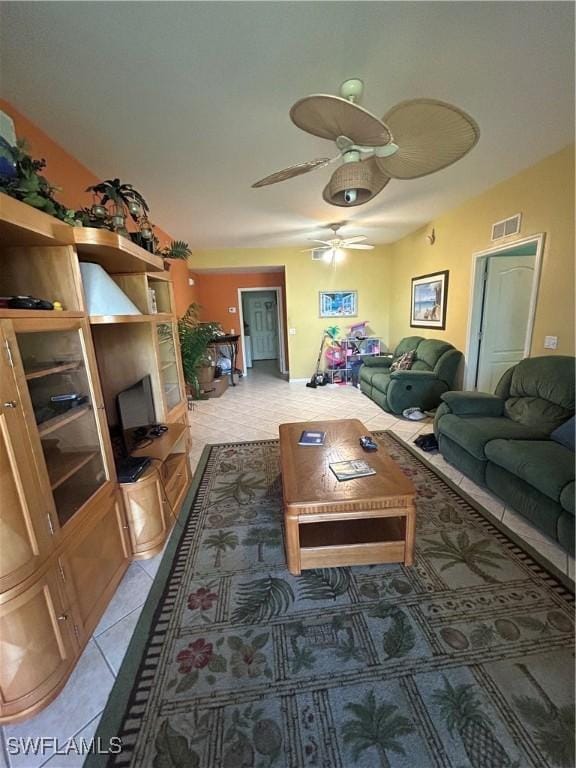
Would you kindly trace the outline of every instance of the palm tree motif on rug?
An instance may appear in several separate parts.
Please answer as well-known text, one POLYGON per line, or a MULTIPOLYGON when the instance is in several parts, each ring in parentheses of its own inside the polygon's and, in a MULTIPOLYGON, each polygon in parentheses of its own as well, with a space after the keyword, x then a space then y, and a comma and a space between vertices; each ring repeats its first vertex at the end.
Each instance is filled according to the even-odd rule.
POLYGON ((283 557, 282 497, 278 481, 278 452, 276 443, 214 446, 181 545, 170 552, 158 578, 165 578, 164 596, 145 619, 141 633, 144 656, 129 696, 115 711, 126 712, 126 726, 118 729, 125 745, 122 759, 110 755, 108 768, 408 768, 572 768, 574 764, 573 712, 573 600, 563 586, 491 525, 490 521, 391 436, 381 435, 382 445, 415 481, 419 510, 415 565, 409 569, 400 564, 307 570, 297 577, 288 572, 283 557))

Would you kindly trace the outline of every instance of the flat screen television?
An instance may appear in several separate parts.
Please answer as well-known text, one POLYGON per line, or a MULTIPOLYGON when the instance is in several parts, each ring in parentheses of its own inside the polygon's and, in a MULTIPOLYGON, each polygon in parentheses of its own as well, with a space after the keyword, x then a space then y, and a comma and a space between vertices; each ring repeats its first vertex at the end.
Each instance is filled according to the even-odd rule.
POLYGON ((117 406, 121 426, 125 436, 140 427, 147 427, 156 423, 156 418, 152 393, 151 378, 147 375, 134 384, 117 395, 117 406))

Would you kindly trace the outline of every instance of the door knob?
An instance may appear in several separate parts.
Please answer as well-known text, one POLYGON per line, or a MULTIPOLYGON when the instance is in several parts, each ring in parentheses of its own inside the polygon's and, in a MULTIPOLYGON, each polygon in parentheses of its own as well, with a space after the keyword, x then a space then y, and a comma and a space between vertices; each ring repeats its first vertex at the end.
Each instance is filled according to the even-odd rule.
POLYGON ((13 409, 17 407, 17 402, 13 400, 9 400, 9 401, 3 403, 2 406, 6 408, 11 408, 13 409))

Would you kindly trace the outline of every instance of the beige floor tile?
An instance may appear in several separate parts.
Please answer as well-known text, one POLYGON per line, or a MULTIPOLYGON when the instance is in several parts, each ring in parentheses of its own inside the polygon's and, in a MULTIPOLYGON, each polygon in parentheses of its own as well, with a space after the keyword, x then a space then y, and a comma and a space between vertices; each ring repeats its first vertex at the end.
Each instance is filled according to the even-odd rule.
POLYGON ((138 562, 134 560, 129 567, 99 623, 94 633, 95 637, 97 637, 118 621, 144 603, 152 584, 152 579, 140 566, 138 562))
MULTIPOLYGON (((66 755, 55 755, 43 764, 42 768, 81 768, 86 758, 85 754, 75 754, 72 750, 66 755)), ((93 720, 74 736, 74 741, 79 751, 83 752, 85 748, 83 745, 89 743, 94 736, 101 716, 97 715, 93 720)), ((108 745, 102 744, 101 749, 106 749, 108 745)))
POLYGON ((524 539, 540 554, 551 562, 564 572, 566 572, 568 565, 568 555, 559 544, 542 533, 525 518, 513 510, 506 507, 502 520, 505 526, 509 528, 524 539))
MULTIPOLYGON (((24 722, 5 726, 4 733, 7 738, 15 737, 30 738, 43 736, 56 738, 62 743, 79 732, 103 710, 115 678, 110 671, 100 651, 92 640, 85 649, 62 692, 49 706, 36 716, 24 722)), ((11 768, 37 768, 53 756, 48 753, 43 755, 11 755, 10 760, 11 768)), ((60 768, 59 764, 54 761, 53 766, 60 768)))
POLYGON ((114 674, 117 674, 137 623, 141 612, 141 606, 113 625, 108 629, 100 634, 95 639, 96 644, 104 655, 114 674))

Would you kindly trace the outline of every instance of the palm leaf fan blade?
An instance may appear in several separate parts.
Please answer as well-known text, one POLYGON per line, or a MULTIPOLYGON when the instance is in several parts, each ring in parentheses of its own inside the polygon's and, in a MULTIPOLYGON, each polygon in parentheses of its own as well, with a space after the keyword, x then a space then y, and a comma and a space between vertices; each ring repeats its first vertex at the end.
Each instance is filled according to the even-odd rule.
POLYGON ((376 156, 375 160, 381 171, 394 179, 409 179, 422 177, 440 170, 458 161, 474 147, 479 138, 479 129, 476 123, 467 113, 452 105, 433 99, 415 99, 397 104, 384 116, 383 121, 388 125, 399 148, 395 154, 387 157, 376 156))
POLYGON ((269 175, 252 184, 252 188, 257 188, 281 182, 289 179, 309 172, 316 169, 324 166, 331 162, 331 158, 320 158, 301 163, 291 166, 269 175))

